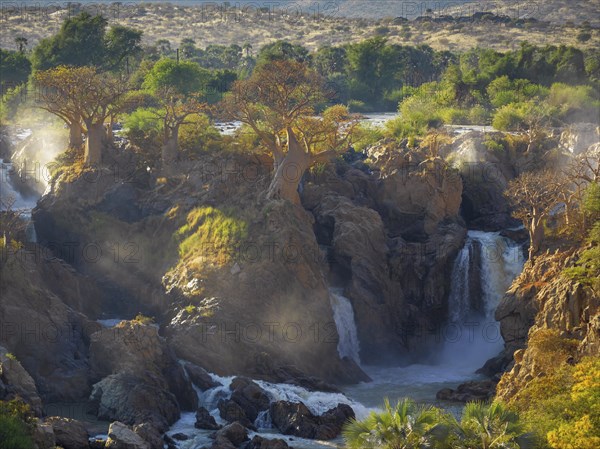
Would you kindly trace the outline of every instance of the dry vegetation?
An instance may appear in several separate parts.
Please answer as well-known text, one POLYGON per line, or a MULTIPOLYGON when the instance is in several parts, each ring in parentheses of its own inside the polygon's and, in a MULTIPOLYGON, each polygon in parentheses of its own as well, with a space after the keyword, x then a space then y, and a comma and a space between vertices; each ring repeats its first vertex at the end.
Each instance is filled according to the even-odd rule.
MULTIPOLYGON (((597 47, 600 40, 600 29, 588 28, 592 38, 582 43, 577 41, 577 35, 582 31, 581 19, 593 21, 598 7, 598 1, 576 2, 552 2, 557 8, 550 8, 547 1, 543 6, 537 5, 535 11, 552 11, 547 14, 534 14, 531 7, 511 10, 496 8, 491 11, 514 18, 529 16, 551 19, 552 22, 522 23, 465 22, 446 23, 393 20, 405 11, 390 6, 385 12, 389 17, 373 19, 351 17, 360 13, 365 17, 376 14, 384 15, 381 4, 403 4, 403 2, 370 2, 367 9, 363 0, 349 0, 337 11, 323 11, 318 16, 315 10, 299 8, 286 14, 284 10, 261 11, 236 8, 227 12, 221 2, 211 8, 196 6, 175 6, 168 4, 147 4, 118 10, 107 4, 103 7, 87 7, 89 13, 102 12, 109 19, 111 24, 118 23, 138 28, 144 31, 144 43, 151 44, 160 39, 168 39, 174 47, 184 38, 193 38, 201 48, 211 44, 251 44, 256 52, 262 45, 281 39, 301 44, 312 50, 325 45, 335 45, 358 41, 377 35, 387 36, 389 42, 409 45, 427 44, 438 50, 462 51, 475 47, 487 47, 502 51, 516 48, 524 40, 537 45, 554 44, 576 45, 583 48, 597 47), (571 18, 573 23, 562 23, 571 18), (528 10, 532 14, 522 14, 528 10), (358 8, 350 9, 353 4, 358 8)), ((14 37, 19 36, 27 37, 29 49, 43 38, 56 33, 69 10, 33 10, 4 8, 1 15, 0 48, 15 48, 14 37)), ((476 11, 473 5, 470 9, 433 11, 426 14, 434 17, 451 12, 457 16, 463 13, 471 14, 476 11)))

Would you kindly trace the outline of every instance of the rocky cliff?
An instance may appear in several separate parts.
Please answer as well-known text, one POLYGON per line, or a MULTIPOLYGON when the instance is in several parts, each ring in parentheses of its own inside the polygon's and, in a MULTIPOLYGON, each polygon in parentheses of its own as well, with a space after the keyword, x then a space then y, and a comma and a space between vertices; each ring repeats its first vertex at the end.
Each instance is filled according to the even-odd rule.
POLYGON ((574 341, 573 352, 565 353, 557 359, 552 361, 553 369, 567 363, 573 364, 584 355, 600 356, 600 297, 591 287, 571 279, 564 275, 564 269, 572 265, 578 260, 581 250, 575 249, 568 249, 551 253, 547 253, 536 258, 533 263, 528 262, 523 272, 503 299, 496 312, 496 318, 500 321, 502 334, 506 343, 505 348, 505 355, 510 362, 509 369, 502 377, 498 386, 497 395, 499 399, 510 400, 531 380, 542 375, 548 367, 545 359, 547 351, 539 351, 539 345, 544 343, 542 339, 556 336, 554 346, 564 342, 574 341))

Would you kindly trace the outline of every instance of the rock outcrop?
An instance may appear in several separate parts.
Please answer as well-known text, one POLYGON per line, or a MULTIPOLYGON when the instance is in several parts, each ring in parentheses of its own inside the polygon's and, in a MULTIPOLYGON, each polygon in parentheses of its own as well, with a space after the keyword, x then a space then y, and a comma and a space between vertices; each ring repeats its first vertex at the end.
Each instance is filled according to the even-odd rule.
POLYGON ((281 433, 288 435, 292 435, 304 438, 324 440, 329 440, 337 437, 340 433, 344 424, 349 420, 355 417, 354 411, 348 405, 340 404, 336 407, 329 410, 320 416, 316 416, 302 403, 294 403, 286 401, 279 401, 271 404, 270 411, 271 416, 274 426, 278 428, 281 433))
POLYGON ((90 352, 90 362, 94 379, 102 379, 94 385, 91 396, 91 400, 97 408, 99 418, 117 420, 130 425, 146 422, 152 423, 158 430, 163 431, 179 417, 180 409, 194 411, 198 406, 196 394, 188 377, 163 338, 158 335, 158 330, 156 326, 135 321, 122 321, 117 326, 94 333, 91 337, 90 352))
POLYGON ((151 449, 150 445, 141 436, 134 432, 131 428, 120 422, 117 421, 110 424, 108 432, 108 439, 105 446, 106 449, 151 449))
POLYGON ((42 413, 42 402, 40 398, 34 381, 15 356, 7 351, 4 347, 0 346, 0 400, 10 400, 18 398, 27 403, 32 409, 36 415, 40 416, 42 413))
POLYGON ((55 436, 56 444, 64 449, 84 449, 90 446, 88 441, 89 435, 83 423, 77 420, 59 417, 50 417, 45 420, 46 423, 51 425, 55 436))
POLYGON ((3 252, 3 259, 0 263, 0 289, 2 293, 0 304, 3 331, 0 335, 0 343, 17 358, 33 379, 41 397, 48 401, 80 401, 90 394, 89 364, 87 360, 89 335, 99 329, 100 325, 89 320, 85 315, 74 309, 75 303, 83 298, 93 300, 94 295, 86 296, 92 289, 86 289, 87 281, 75 274, 59 260, 48 260, 43 249, 35 244, 14 252, 3 252))
MULTIPOLYGON (((508 401, 530 380, 540 375, 544 375, 544 363, 538 358, 544 355, 530 344, 532 338, 540 333, 551 332, 561 339, 577 342, 575 350, 575 358, 587 355, 600 356, 600 299, 592 289, 563 275, 563 269, 572 265, 579 257, 576 249, 537 256, 534 263, 528 262, 521 276, 517 279, 497 310, 496 317, 500 322, 502 334, 506 342, 505 355, 510 362, 509 371, 504 374, 498 385, 497 397, 508 401)), ((554 367, 574 361, 565 358, 552 361, 554 367)))

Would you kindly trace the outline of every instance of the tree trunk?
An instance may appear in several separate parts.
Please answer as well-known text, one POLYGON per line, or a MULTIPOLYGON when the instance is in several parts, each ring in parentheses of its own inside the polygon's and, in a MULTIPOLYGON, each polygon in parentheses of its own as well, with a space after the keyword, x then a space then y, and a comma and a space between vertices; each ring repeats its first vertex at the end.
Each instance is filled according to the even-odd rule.
POLYGON ((281 162, 277 166, 274 176, 267 193, 267 198, 272 199, 285 199, 297 205, 301 204, 298 192, 298 186, 304 173, 310 164, 310 155, 305 152, 297 140, 295 135, 291 128, 287 128, 288 144, 288 150, 281 162))
POLYGON ((69 124, 69 148, 79 149, 83 146, 82 129, 80 122, 74 122, 69 124))
POLYGON ((106 134, 103 122, 97 123, 85 123, 88 129, 88 133, 85 151, 85 165, 98 165, 101 163, 102 155, 102 150, 105 142, 106 134))
POLYGON ((529 255, 529 259, 532 260, 539 250, 542 242, 544 238, 544 231, 543 222, 542 218, 533 217, 531 221, 529 231, 530 240, 529 255))
POLYGON ((168 172, 171 170, 171 167, 177 158, 178 150, 178 135, 179 127, 177 126, 168 131, 165 132, 165 138, 162 149, 162 153, 161 155, 163 171, 168 172))
POLYGON ((110 122, 107 129, 106 128, 107 142, 108 142, 112 144, 114 141, 113 125, 114 123, 113 119, 111 118, 110 122))

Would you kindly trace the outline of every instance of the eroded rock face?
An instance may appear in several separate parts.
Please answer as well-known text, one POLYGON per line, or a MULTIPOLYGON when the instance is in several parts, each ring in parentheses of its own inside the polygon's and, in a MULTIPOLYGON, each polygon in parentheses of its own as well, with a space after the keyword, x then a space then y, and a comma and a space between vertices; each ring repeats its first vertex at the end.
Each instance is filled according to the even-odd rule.
POLYGON ((339 435, 344 424, 350 419, 355 417, 354 412, 350 407, 344 404, 340 404, 336 407, 329 410, 320 416, 316 416, 302 403, 294 403, 286 401, 279 401, 271 404, 270 412, 273 424, 278 428, 281 433, 288 435, 293 435, 304 438, 324 440, 329 440, 334 438, 339 435))
POLYGON ((118 420, 130 425, 149 422, 161 431, 178 419, 180 409, 189 410, 197 410, 197 395, 183 369, 162 337, 158 336, 158 330, 156 326, 133 321, 123 321, 115 327, 101 330, 91 336, 90 353, 90 361, 95 378, 102 380, 94 385, 91 399, 97 407, 99 417, 112 420, 118 420))
POLYGON ((509 205, 503 194, 510 179, 514 178, 518 173, 516 166, 526 164, 521 161, 508 160, 500 155, 489 150, 483 142, 496 137, 503 137, 500 133, 492 134, 472 131, 464 134, 454 139, 453 143, 444 149, 444 156, 458 168, 463 184, 461 211, 466 220, 473 226, 488 231, 497 231, 515 224, 511 217, 509 205))
MULTIPOLYGON (((0 336, 0 343, 10 352, 14 354, 34 380, 41 396, 47 401, 79 401, 88 395, 90 390, 89 367, 87 360, 89 334, 96 331, 100 326, 90 321, 82 314, 67 305, 62 298, 73 297, 81 278, 68 271, 62 263, 48 261, 42 256, 43 252, 36 244, 12 254, 6 254, 7 258, 0 266, 0 288, 2 295, 0 310, 4 331, 0 336), (75 289, 67 295, 55 288, 59 283, 65 283, 60 287, 64 290, 75 289)), ((84 288, 80 294, 86 293, 84 288)))
POLYGON ((591 123, 580 123, 572 125, 561 133, 559 144, 561 148, 573 154, 579 154, 587 150, 590 146, 600 142, 600 129, 597 124, 591 123))
MULTIPOLYGON (((577 352, 578 356, 589 355, 600 356, 599 334, 600 300, 590 288, 567 278, 560 274, 564 268, 572 265, 579 255, 575 250, 537 256, 533 264, 528 261, 523 272, 505 298, 496 314, 496 318, 500 320, 501 330, 506 342, 506 354, 513 362, 512 368, 503 375, 498 386, 498 397, 504 400, 510 400, 530 380, 543 373, 544 364, 539 361, 539 351, 528 345, 529 339, 538 332, 550 330, 554 331, 562 338, 578 340, 577 352)), ((565 359, 552 361, 557 365, 571 362, 565 359)))
POLYGON ((42 412, 42 402, 40 398, 34 381, 15 356, 8 352, 4 347, 0 346, 0 400, 11 400, 17 398, 21 399, 30 405, 35 414, 39 416, 42 412))

